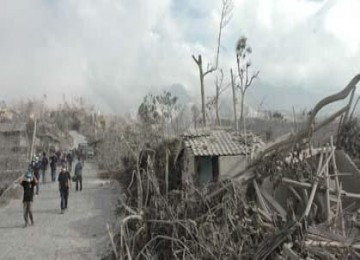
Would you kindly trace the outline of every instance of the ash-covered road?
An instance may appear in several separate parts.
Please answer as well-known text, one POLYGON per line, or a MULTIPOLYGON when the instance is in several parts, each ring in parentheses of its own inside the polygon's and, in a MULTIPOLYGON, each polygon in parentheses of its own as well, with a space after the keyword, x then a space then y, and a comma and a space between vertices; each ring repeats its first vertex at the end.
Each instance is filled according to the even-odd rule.
MULTIPOLYGON (((116 196, 118 193, 118 187, 108 181, 101 180, 97 178, 97 165, 85 162, 85 166, 83 170, 83 192, 76 192, 74 182, 72 185, 69 197, 69 209, 62 216, 60 213, 60 197, 57 183, 47 183, 40 186, 40 196, 34 197, 33 212, 36 225, 23 228, 22 198, 13 200, 6 206, 0 209, 0 259, 8 260, 15 259, 32 259, 36 260, 45 259, 99 259, 103 252, 105 246, 108 242, 108 236, 106 228, 106 223, 112 221, 116 196)), ((48 170, 46 179, 50 180, 50 174, 48 170)))

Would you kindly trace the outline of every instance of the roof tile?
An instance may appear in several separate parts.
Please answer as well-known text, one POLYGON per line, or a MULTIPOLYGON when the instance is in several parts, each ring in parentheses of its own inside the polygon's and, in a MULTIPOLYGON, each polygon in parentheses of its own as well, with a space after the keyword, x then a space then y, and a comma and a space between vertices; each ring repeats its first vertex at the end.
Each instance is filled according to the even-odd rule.
POLYGON ((250 154, 251 149, 249 148, 254 146, 257 147, 264 145, 260 138, 252 134, 247 134, 247 144, 245 144, 245 140, 244 136, 238 133, 233 131, 221 130, 206 131, 193 132, 184 136, 184 143, 185 147, 190 148, 195 156, 216 156, 237 155, 241 155, 250 154))

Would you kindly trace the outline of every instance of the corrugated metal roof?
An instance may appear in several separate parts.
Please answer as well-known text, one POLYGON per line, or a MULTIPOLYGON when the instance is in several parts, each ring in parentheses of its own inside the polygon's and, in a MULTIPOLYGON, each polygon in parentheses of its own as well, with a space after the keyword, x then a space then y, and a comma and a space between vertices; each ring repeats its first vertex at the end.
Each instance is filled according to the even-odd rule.
POLYGON ((5 133, 18 132, 22 132, 26 131, 26 123, 18 122, 13 122, 11 123, 0 123, 0 132, 5 133))
POLYGON ((205 131, 201 131, 183 134, 184 142, 185 147, 190 148, 195 156, 218 156, 241 155, 246 155, 251 153, 251 148, 254 146, 262 146, 263 144, 259 137, 257 137, 251 134, 247 136, 247 144, 245 144, 244 136, 237 132, 225 130, 209 130, 205 131))

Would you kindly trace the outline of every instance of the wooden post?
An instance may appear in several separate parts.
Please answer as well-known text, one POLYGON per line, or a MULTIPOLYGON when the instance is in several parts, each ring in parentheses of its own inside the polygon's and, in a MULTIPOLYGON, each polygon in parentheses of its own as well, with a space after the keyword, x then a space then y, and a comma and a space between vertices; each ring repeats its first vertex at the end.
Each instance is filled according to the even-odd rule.
MULTIPOLYGON (((330 194, 329 187, 330 183, 329 176, 329 163, 328 163, 324 166, 326 166, 324 174, 325 176, 325 185, 326 189, 325 193, 326 205, 326 217, 327 221, 330 221, 331 217, 330 202, 330 194)), ((334 155, 331 156, 331 152, 326 152, 326 154, 329 154, 333 159, 334 155)), ((328 143, 326 147, 327 148, 329 147, 328 143)), ((327 150, 329 149, 325 149, 327 150)))
POLYGON ((30 154, 30 158, 29 158, 31 162, 33 156, 34 150, 35 141, 36 137, 37 125, 37 119, 35 116, 34 122, 34 126, 32 140, 30 154))
MULTIPOLYGON (((314 199, 318 184, 318 180, 316 179, 314 183, 311 191, 309 200, 306 207, 304 214, 305 218, 307 218, 309 214, 312 204, 312 203, 314 199)), ((322 154, 321 152, 320 157, 317 170, 317 177, 319 177, 321 172, 320 170, 322 165, 323 157, 323 152, 322 154)))
POLYGON ((293 108, 293 112, 294 122, 294 132, 297 132, 297 124, 295 110, 294 106, 291 108, 293 108))
MULTIPOLYGON (((345 227, 344 220, 342 214, 342 202, 341 198, 342 188, 339 182, 338 173, 339 173, 337 167, 335 153, 334 154, 332 158, 332 162, 334 171, 335 179, 336 189, 338 200, 337 211, 336 213, 337 217, 340 217, 341 227, 342 235, 345 236, 345 227)), ((330 142, 331 148, 335 150, 336 148, 335 146, 334 148, 333 136, 330 137, 330 142)))
POLYGON ((169 188, 169 152, 167 148, 166 151, 166 155, 165 170, 165 179, 166 189, 165 193, 167 197, 168 194, 169 188))
POLYGON ((143 194, 142 183, 140 171, 140 157, 141 153, 139 153, 139 155, 137 157, 137 171, 136 169, 137 182, 138 204, 138 208, 141 209, 143 205, 142 201, 143 199, 143 194))
MULTIPOLYGON (((336 189, 339 194, 339 188, 340 188, 338 176, 338 171, 336 161, 335 152, 332 158, 332 162, 334 171, 335 179, 336 189)), ((331 149, 335 150, 336 148, 335 146, 334 148, 333 136, 331 136, 330 139, 330 143, 331 149)))
MULTIPOLYGON (((346 236, 345 225, 343 214, 342 200, 340 198, 339 205, 339 214, 341 225, 341 229, 343 237, 344 236, 346 236)), ((340 183, 340 191, 342 190, 342 186, 340 183)))

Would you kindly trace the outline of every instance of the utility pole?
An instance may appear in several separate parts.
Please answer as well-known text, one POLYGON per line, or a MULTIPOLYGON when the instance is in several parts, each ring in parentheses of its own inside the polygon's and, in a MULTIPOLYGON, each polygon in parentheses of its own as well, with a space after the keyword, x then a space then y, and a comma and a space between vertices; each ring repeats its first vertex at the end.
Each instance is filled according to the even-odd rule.
POLYGON ((34 148, 36 136, 37 126, 37 119, 35 116, 34 122, 34 126, 32 140, 30 154, 30 158, 29 158, 31 162, 34 152, 34 148))
POLYGON ((234 119, 235 131, 238 131, 238 123, 237 119, 236 104, 236 96, 235 85, 233 73, 232 69, 230 70, 231 78, 231 82, 233 97, 233 105, 234 115, 234 119))
POLYGON ((96 141, 97 139, 97 115, 95 111, 94 114, 94 118, 93 116, 94 126, 94 135, 96 141))

